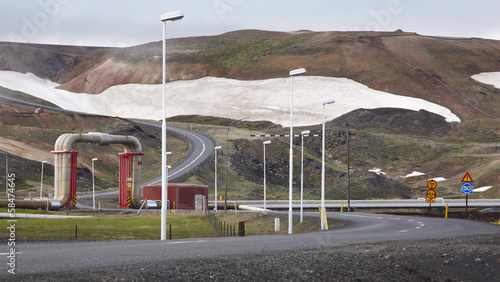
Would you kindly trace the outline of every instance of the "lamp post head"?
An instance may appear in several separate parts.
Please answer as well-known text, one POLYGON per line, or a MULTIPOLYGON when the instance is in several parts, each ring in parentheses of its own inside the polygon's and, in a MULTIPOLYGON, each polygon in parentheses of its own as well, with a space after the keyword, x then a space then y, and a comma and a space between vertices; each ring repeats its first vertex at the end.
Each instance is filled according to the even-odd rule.
POLYGON ((42 165, 43 164, 47 163, 47 161, 42 161, 42 165))
POLYGON ((306 135, 310 134, 310 130, 305 130, 307 131, 303 131, 302 130, 301 135, 306 135))
POLYGON ((332 118, 326 118, 322 121, 324 121, 324 123, 329 122, 335 120, 332 118))
POLYGON ((306 69, 304 68, 299 68, 301 69, 297 69, 290 71, 290 76, 292 76, 304 74, 306 73, 306 69))
POLYGON ((218 146, 213 149, 217 150, 222 149, 222 146, 218 146))
POLYGON ((99 159, 97 158, 93 158, 92 161, 97 161, 99 159))
POLYGON ((336 101, 333 99, 329 99, 322 102, 323 105, 330 104, 334 103, 336 101))
POLYGON ((176 11, 167 13, 161 15, 161 21, 176 21, 181 19, 185 16, 179 11, 176 11))
POLYGON ((171 155, 173 153, 169 151, 169 152, 164 153, 167 155, 171 155))
POLYGON ((271 140, 267 140, 269 141, 264 141, 263 144, 266 145, 271 144, 271 140))

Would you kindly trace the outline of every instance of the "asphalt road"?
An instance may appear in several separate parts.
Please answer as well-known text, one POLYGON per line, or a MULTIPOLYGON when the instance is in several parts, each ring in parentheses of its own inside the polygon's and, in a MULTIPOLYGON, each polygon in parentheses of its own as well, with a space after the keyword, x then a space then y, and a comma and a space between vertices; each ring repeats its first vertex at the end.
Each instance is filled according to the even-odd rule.
MULTIPOLYGON (((168 181, 171 182, 176 180, 186 175, 189 169, 192 170, 197 167, 212 159, 215 143, 211 138, 196 132, 172 126, 167 126, 167 134, 171 134, 173 132, 180 136, 185 136, 187 140, 191 143, 190 151, 188 153, 187 157, 170 169, 168 173, 168 181)), ((161 124, 159 123, 138 120, 134 120, 134 122, 151 127, 161 128, 161 124)), ((161 182, 161 176, 158 176, 148 181, 143 183, 143 185, 155 184, 161 182)))
MULTIPOLYGON (((70 272, 83 273, 97 269, 101 269, 132 266, 145 265, 152 263, 166 263, 170 260, 189 259, 205 259, 224 256, 239 255, 255 255, 278 251, 292 251, 340 246, 348 244, 412 240, 427 240, 484 234, 500 234, 500 226, 469 220, 371 214, 349 213, 327 213, 330 222, 334 219, 345 221, 345 226, 337 229, 307 233, 286 235, 190 239, 186 240, 160 241, 124 241, 47 243, 39 242, 35 243, 17 242, 15 247, 16 255, 16 274, 67 273, 71 276, 70 272)), ((5 270, 0 272, 0 277, 7 277, 7 246, 3 245, 0 252, 5 270)), ((317 217, 316 212, 308 215, 317 217)))

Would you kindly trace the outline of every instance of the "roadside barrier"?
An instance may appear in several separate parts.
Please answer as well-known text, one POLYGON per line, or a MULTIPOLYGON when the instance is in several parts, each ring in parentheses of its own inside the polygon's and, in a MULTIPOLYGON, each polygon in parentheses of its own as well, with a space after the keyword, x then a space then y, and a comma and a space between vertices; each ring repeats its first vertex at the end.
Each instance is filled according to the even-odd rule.
MULTIPOLYGON (((208 218, 209 222, 214 225, 213 226, 216 231, 224 237, 236 237, 236 225, 231 225, 220 219, 215 216, 215 214, 209 213, 208 218)), ((238 236, 244 236, 244 222, 239 222, 238 231, 238 236)))

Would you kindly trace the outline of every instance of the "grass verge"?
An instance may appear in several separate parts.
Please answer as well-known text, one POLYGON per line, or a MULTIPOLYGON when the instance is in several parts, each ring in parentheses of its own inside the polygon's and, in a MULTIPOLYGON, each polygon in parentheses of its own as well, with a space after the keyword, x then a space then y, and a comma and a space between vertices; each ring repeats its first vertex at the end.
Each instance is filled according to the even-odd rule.
MULTIPOLYGON (((67 213, 57 212, 47 212, 53 215, 82 215, 80 218, 48 218, 18 219, 16 225, 16 239, 25 241, 38 240, 62 241, 68 240, 160 240, 161 217, 158 210, 138 214, 119 212, 102 212, 96 213, 77 211, 67 213)), ((167 239, 171 238, 172 240, 193 238, 222 237, 223 235, 219 233, 209 221, 207 216, 203 212, 183 211, 170 211, 167 216, 167 239)), ((281 232, 274 232, 274 220, 276 216, 272 214, 264 215, 260 213, 237 212, 239 213, 229 212, 227 216, 221 212, 215 215, 221 221, 238 227, 238 222, 245 221, 245 236, 287 234, 287 215, 277 215, 281 220, 281 232)), ((304 217, 304 221, 299 224, 297 215, 294 219, 294 233, 310 232, 319 230, 319 219, 304 217)), ((7 238, 9 230, 0 229, 0 238, 7 238)), ((16 210, 16 214, 29 213, 22 210, 16 210)), ((33 213, 44 213, 40 211, 29 211, 33 213)))

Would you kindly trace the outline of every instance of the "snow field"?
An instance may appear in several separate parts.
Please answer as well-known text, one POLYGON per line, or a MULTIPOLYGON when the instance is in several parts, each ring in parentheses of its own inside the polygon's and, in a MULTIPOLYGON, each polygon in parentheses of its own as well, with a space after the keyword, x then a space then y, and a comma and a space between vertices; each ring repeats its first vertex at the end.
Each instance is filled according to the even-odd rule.
MULTIPOLYGON (((182 115, 201 115, 236 119, 247 117, 251 120, 265 120, 285 126, 290 126, 290 105, 291 91, 290 78, 281 78, 252 81, 244 81, 222 78, 207 77, 195 80, 168 82, 166 91, 167 103, 167 117, 182 115)), ((337 102, 326 106, 326 117, 335 118, 359 108, 371 109, 384 107, 401 108, 417 111, 423 109, 444 116, 448 122, 460 122, 459 118, 448 109, 442 106, 420 99, 397 95, 371 89, 350 79, 312 76, 301 76, 294 79, 293 99, 294 107, 294 126, 303 126, 320 124, 322 119, 322 101, 333 98, 337 102)), ((159 120, 162 118, 162 85, 131 84, 114 86, 97 95, 74 93, 56 88, 57 84, 40 78, 30 73, 24 74, 8 71, 0 71, 0 85, 6 88, 23 92, 49 101, 65 109, 90 113, 131 118, 159 120)))

